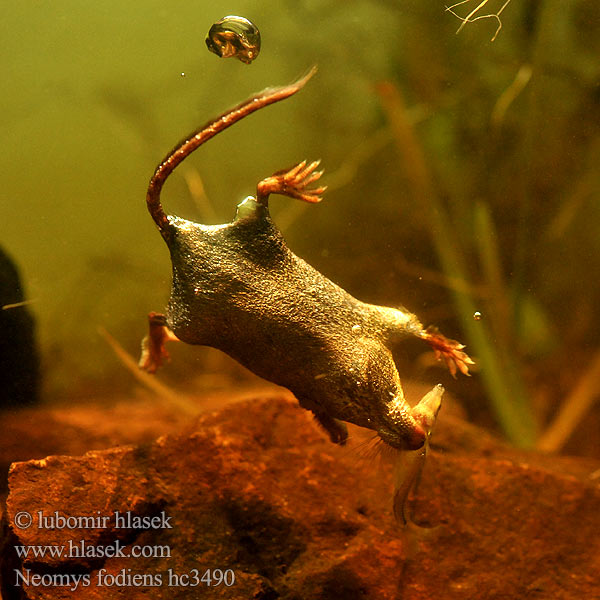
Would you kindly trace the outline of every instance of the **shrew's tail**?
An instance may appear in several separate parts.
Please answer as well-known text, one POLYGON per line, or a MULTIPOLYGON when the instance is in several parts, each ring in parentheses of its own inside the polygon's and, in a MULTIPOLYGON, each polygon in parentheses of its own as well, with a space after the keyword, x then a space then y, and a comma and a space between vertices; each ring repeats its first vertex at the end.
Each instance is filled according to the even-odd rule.
POLYGON ((160 163, 150 181, 146 198, 148 210, 163 236, 168 238, 170 230, 169 222, 160 202, 160 194, 165 181, 177 166, 190 154, 208 140, 214 136, 250 114, 264 107, 289 97, 299 91, 316 72, 315 66, 304 77, 289 85, 276 88, 269 88, 249 98, 237 106, 227 111, 192 133, 174 147, 160 163))

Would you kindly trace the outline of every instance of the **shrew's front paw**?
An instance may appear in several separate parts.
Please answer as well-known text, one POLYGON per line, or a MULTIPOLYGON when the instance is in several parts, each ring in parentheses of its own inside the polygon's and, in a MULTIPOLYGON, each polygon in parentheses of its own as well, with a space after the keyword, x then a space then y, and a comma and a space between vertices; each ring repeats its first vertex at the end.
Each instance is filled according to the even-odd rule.
POLYGON ((312 203, 317 203, 321 201, 321 196, 327 188, 325 187, 307 188, 310 184, 318 180, 322 175, 324 171, 316 171, 321 161, 314 161, 307 165, 307 161, 305 160, 288 170, 279 171, 258 183, 257 188, 257 200, 265 205, 269 194, 281 194, 307 202, 312 203))
POLYGON ((313 413, 316 419, 329 435, 331 441, 336 444, 345 445, 348 437, 348 432, 346 424, 339 420, 334 418, 323 412, 313 411, 313 413))

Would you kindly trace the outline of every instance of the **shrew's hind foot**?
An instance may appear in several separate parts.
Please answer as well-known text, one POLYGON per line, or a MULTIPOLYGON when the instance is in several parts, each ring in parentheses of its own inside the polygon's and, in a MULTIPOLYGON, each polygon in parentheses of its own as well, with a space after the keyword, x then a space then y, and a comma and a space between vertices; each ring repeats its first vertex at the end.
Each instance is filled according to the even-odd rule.
POLYGON ((257 198, 258 202, 266 206, 270 194, 281 194, 307 202, 312 203, 317 203, 322 200, 321 196, 326 189, 326 186, 306 189, 312 183, 318 180, 322 175, 324 171, 316 171, 321 161, 314 161, 307 165, 307 161, 305 160, 288 170, 279 171, 261 181, 257 185, 257 198))
POLYGON ((465 375, 469 375, 469 366, 475 363, 463 350, 464 345, 454 340, 447 338, 434 327, 429 327, 418 335, 426 341, 427 341, 434 351, 435 355, 438 360, 443 359, 453 377, 456 377, 457 370, 465 375))
POLYGON ((166 341, 179 341, 179 339, 166 325, 166 317, 162 314, 153 312, 148 314, 149 326, 149 332, 142 342, 142 352, 139 363, 140 368, 150 373, 155 373, 164 362, 169 360, 169 354, 165 346, 166 341))

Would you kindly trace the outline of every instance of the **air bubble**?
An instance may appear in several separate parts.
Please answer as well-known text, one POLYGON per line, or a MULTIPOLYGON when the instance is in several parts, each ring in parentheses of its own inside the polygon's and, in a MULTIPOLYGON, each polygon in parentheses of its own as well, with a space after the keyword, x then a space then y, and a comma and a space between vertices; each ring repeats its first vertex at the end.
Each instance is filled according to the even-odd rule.
POLYGON ((243 17, 229 15, 224 17, 212 25, 205 40, 209 50, 221 58, 235 57, 246 64, 250 64, 258 55, 260 51, 261 43, 260 33, 257 27, 250 21, 243 17))

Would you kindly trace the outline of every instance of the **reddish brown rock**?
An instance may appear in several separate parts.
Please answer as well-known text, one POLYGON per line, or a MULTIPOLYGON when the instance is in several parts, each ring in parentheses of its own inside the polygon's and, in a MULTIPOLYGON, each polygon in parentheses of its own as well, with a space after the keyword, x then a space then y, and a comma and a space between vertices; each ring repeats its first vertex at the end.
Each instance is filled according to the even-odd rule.
POLYGON ((282 396, 281 389, 257 380, 245 380, 234 387, 225 378, 219 377, 219 386, 212 389, 199 381, 189 387, 197 391, 191 396, 170 392, 176 399, 163 397, 138 389, 135 398, 128 397, 104 399, 77 398, 58 404, 0 411, 0 496, 4 502, 7 485, 8 466, 13 462, 41 458, 54 454, 82 455, 87 451, 110 448, 118 445, 148 443, 163 435, 188 431, 195 431, 196 416, 248 398, 282 396))
POLYGON ((564 599, 598 597, 600 582, 600 489, 587 475, 600 465, 513 452, 479 430, 447 417, 442 419, 418 497, 412 504, 414 520, 430 529, 413 526, 401 531, 391 517, 389 468, 376 469, 375 460, 360 458, 361 450, 332 446, 307 414, 287 399, 244 402, 201 418, 194 434, 161 438, 154 443, 89 452, 81 457, 56 456, 12 465, 10 491, 4 523, 2 578, 3 599, 181 598, 328 599, 450 599, 533 598, 564 599), (90 557, 16 560, 14 545, 79 545, 82 538, 90 549, 90 557), (36 523, 39 511, 48 516, 107 516, 106 528, 76 529, 40 529, 36 523), (172 575, 203 575, 207 569, 234 570, 236 583, 230 587, 182 586, 172 575), (127 553, 133 546, 168 546, 171 557, 107 558, 97 556, 99 549, 113 546, 118 541, 127 553), (156 518, 157 529, 116 529, 116 510, 123 516, 156 518), (39 585, 20 589, 14 586, 16 571, 38 575, 39 585), (82 576, 77 589, 47 585, 61 575, 82 576), (32 513, 33 526, 22 530, 14 525, 18 512, 32 513), (99 574, 118 576, 124 581, 98 586, 99 574), (153 586, 137 586, 145 574, 153 586))

